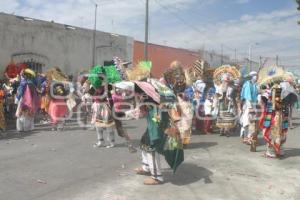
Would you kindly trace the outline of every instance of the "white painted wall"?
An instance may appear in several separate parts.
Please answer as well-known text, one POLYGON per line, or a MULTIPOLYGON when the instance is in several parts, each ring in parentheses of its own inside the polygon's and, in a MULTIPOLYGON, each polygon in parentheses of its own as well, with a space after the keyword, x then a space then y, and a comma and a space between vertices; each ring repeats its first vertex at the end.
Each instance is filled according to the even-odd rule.
MULTIPOLYGON (((15 53, 30 52, 40 54, 47 57, 45 70, 54 66, 58 66, 66 73, 70 75, 75 74, 79 71, 89 68, 92 64, 93 34, 92 30, 77 28, 74 30, 66 28, 66 25, 49 22, 39 20, 27 21, 21 17, 0 13, 0 60, 1 74, 11 59, 11 55, 15 53)), ((114 36, 108 33, 97 31, 96 38, 96 45, 97 49, 96 54, 96 60, 98 64, 102 64, 105 60, 110 61, 114 56, 118 56, 126 60, 132 61, 133 55, 133 38, 125 36, 114 36)))

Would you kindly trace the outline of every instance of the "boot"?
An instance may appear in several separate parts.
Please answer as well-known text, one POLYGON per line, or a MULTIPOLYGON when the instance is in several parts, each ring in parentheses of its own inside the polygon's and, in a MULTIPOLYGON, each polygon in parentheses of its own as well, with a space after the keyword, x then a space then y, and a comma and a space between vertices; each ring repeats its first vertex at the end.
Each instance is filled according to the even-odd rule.
POLYGON ((283 145, 282 144, 279 152, 279 156, 281 157, 285 156, 285 153, 283 145))
POLYGON ((160 185, 164 183, 160 181, 152 178, 147 178, 149 179, 145 179, 144 184, 145 185, 160 185))
POLYGON ((225 133, 224 129, 221 129, 220 132, 220 136, 224 136, 225 135, 224 131, 225 133))
POLYGON ((257 142, 257 140, 253 140, 251 141, 250 150, 252 152, 256 152, 257 142))
POLYGON ((128 149, 130 153, 136 153, 137 151, 137 150, 130 142, 128 145, 128 149))
POLYGON ((231 131, 227 130, 225 132, 226 137, 230 137, 230 132, 231 131))
POLYGON ((267 156, 265 157, 272 158, 276 158, 276 156, 272 149, 272 147, 267 146, 267 150, 265 154, 267 156))

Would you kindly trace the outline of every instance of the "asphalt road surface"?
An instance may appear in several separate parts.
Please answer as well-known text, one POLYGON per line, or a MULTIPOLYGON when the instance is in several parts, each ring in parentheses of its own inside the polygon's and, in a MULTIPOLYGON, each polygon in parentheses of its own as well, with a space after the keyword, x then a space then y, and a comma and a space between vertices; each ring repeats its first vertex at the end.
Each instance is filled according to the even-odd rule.
MULTIPOLYGON (((78 130, 59 132, 43 131, 21 136, 9 132, 9 138, 0 140, 0 200, 7 200, 141 200, 159 200, 177 199, 214 200, 227 199, 234 200, 261 200, 268 199, 277 200, 281 199, 292 200, 300 200, 300 117, 294 123, 299 127, 289 131, 286 149, 286 157, 282 159, 268 159, 263 156, 265 147, 262 139, 256 153, 251 153, 248 146, 241 143, 238 136, 222 137, 216 134, 210 135, 193 135, 191 144, 185 152, 185 161, 174 175, 163 160, 163 173, 166 183, 158 186, 143 186, 144 177, 135 175, 133 168, 140 166, 140 152, 133 154, 129 153, 125 141, 121 138, 117 138, 117 144, 115 148, 108 149, 104 148, 92 148, 96 138, 95 131, 88 131, 78 130)), ((127 129, 134 140, 134 144, 138 146, 140 138, 145 129, 145 121, 141 120, 126 123, 127 129)))

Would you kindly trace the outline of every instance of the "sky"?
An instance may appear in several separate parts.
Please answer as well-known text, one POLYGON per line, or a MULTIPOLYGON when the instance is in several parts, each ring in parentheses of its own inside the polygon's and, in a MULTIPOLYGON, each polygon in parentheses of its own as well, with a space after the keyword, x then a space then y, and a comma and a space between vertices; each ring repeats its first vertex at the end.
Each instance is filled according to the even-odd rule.
MULTIPOLYGON (((293 69, 300 69, 300 27, 297 23, 300 19, 300 13, 297 9, 297 5, 294 0, 150 0, 150 10, 149 41, 153 43, 196 50, 198 49, 213 50, 220 53, 222 44, 224 53, 234 58, 235 48, 237 51, 237 57, 240 59, 248 57, 249 46, 251 46, 253 60, 258 61, 260 56, 272 58, 279 56, 279 63, 293 69)), ((116 33, 133 37, 137 40, 144 40, 145 0, 0 0, 0 12, 24 16, 76 26, 93 29, 94 19, 94 3, 99 4, 97 19, 98 17, 97 30, 116 33)))

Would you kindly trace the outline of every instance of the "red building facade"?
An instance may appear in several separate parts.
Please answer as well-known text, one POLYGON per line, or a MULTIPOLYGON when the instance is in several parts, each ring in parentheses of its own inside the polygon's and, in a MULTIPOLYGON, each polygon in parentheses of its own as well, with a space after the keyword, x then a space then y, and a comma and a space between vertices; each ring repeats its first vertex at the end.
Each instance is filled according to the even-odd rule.
MULTIPOLYGON (((180 61, 185 68, 191 66, 196 60, 200 58, 199 53, 197 52, 192 51, 184 49, 170 47, 159 45, 153 44, 149 44, 148 47, 148 56, 150 61, 152 61, 152 69, 151 74, 156 78, 161 78, 165 70, 169 67, 171 62, 176 61, 174 60, 180 61)), ((134 46, 133 61, 134 65, 140 61, 144 60, 144 42, 136 41, 134 41, 134 46)))

